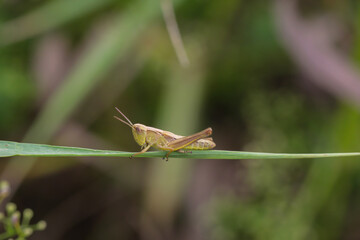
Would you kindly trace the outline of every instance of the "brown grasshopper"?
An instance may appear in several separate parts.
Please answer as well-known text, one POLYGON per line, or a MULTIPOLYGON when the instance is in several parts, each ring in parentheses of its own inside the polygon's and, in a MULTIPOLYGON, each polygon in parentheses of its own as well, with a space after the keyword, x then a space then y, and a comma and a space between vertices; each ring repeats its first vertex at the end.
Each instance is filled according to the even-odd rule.
POLYGON ((127 122, 123 120, 116 116, 113 117, 122 122, 132 128, 132 132, 135 140, 141 147, 142 150, 139 152, 134 154, 132 157, 136 155, 141 154, 147 151, 152 147, 164 151, 168 151, 164 158, 168 160, 169 155, 174 151, 185 152, 188 150, 206 150, 214 148, 216 145, 211 137, 208 137, 212 134, 212 130, 210 127, 202 131, 189 136, 183 136, 177 135, 171 132, 151 127, 146 126, 138 123, 134 124, 117 108, 115 107, 118 112, 127 120, 127 122))

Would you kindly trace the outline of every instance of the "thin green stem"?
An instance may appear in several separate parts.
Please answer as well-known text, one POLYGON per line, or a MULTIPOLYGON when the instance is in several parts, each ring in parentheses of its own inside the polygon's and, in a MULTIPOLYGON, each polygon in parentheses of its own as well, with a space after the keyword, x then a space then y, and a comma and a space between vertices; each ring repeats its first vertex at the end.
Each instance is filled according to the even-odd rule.
MULTIPOLYGON (((72 156, 77 157, 81 156, 98 157, 130 157, 135 153, 133 152, 102 150, 82 148, 47 145, 41 144, 21 143, 6 141, 0 141, 0 157, 22 156, 45 157, 61 157, 72 156)), ((332 153, 275 153, 253 152, 236 151, 216 150, 197 150, 190 153, 183 153, 175 152, 170 155, 171 158, 207 159, 287 159, 321 158, 337 157, 349 157, 360 156, 360 152, 332 153)), ((163 158, 167 152, 161 151, 153 151, 134 156, 137 157, 158 157, 163 158)))

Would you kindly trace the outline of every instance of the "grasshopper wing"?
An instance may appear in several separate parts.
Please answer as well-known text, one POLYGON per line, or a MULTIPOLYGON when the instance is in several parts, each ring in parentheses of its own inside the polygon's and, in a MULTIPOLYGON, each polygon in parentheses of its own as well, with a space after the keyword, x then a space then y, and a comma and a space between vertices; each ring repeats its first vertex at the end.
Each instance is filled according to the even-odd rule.
POLYGON ((169 142, 168 147, 175 149, 175 151, 179 149, 183 148, 200 139, 205 138, 211 135, 212 134, 212 130, 211 128, 207 128, 207 129, 189 136, 187 136, 177 139, 173 141, 169 142))

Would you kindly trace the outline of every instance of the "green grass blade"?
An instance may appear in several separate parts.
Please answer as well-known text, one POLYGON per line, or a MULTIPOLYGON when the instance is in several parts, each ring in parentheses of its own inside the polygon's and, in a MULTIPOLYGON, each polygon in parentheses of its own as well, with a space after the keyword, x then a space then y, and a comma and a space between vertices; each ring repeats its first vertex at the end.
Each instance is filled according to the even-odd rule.
MULTIPOLYGON (((133 155, 133 152, 102 150, 83 148, 59 146, 40 144, 22 143, 7 141, 0 141, 0 157, 23 156, 34 156, 38 157, 45 156, 57 157, 80 156, 122 157, 129 157, 133 155)), ((171 158, 212 159, 291 159, 314 158, 343 157, 360 156, 360 152, 336 153, 316 153, 304 154, 274 153, 250 152, 236 151, 214 150, 204 150, 202 151, 198 150, 191 153, 183 153, 175 152, 171 154, 171 158)), ((165 152, 160 151, 154 151, 152 152, 147 152, 136 157, 164 157, 165 152)))
POLYGON ((1 37, 0 44, 3 45, 14 43, 36 35, 37 34, 44 32, 89 13, 109 4, 112 0, 79 0, 75 1, 71 0, 56 0, 52 1, 48 1, 43 5, 27 14, 23 15, 16 19, 3 23, 0 29, 0 35, 1 37))

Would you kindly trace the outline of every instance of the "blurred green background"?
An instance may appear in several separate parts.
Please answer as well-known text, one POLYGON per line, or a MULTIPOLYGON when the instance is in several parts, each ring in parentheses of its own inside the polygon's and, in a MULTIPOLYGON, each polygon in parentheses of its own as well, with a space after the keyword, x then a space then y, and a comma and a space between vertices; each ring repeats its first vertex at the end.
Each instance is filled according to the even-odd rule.
MULTIPOLYGON (((27 142, 130 151, 139 151, 128 127, 112 118, 117 105, 132 121, 187 135, 212 126, 216 149, 298 153, 360 151, 360 74, 358 68, 360 60, 360 2, 353 0, 331 0, 311 1, 277 0, 270 1, 208 0, 162 0, 156 1, 72 0, 3 0, 0 9, 0 139, 27 142)), ((157 159, 81 158, 13 158, 0 161, 1 178, 9 180, 14 192, 12 200, 21 208, 30 207, 35 211, 35 218, 46 220, 49 228, 34 235, 32 239, 301 239, 360 239, 360 166, 359 159, 289 160, 206 160, 172 159, 167 162, 157 159)))

